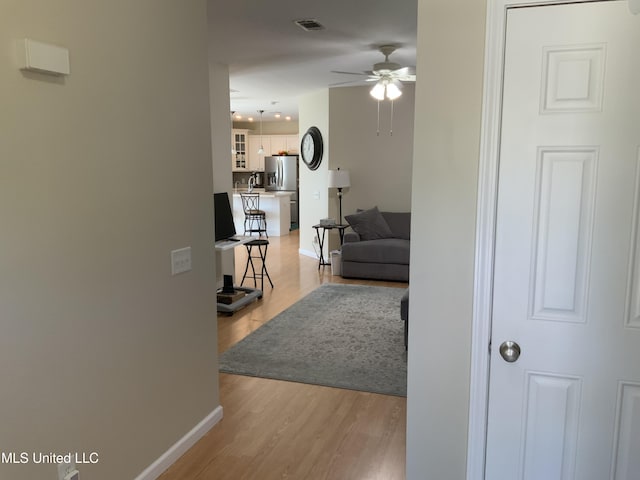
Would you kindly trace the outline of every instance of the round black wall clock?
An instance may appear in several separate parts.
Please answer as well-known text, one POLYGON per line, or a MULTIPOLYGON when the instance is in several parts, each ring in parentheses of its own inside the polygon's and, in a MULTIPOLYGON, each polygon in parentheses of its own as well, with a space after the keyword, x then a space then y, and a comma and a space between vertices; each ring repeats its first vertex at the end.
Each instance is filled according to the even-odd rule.
POLYGON ((301 142, 301 155, 304 162, 310 170, 316 170, 319 166, 321 162, 323 154, 323 140, 320 131, 316 126, 311 126, 303 136, 301 142))

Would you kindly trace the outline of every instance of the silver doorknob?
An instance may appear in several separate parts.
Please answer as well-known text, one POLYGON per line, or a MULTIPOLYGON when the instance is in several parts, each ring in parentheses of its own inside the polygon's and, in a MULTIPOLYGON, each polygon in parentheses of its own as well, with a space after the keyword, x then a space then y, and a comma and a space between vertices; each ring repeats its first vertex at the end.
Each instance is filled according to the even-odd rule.
POLYGON ((517 361, 521 353, 520 346, 516 342, 512 341, 504 341, 500 346, 499 350, 500 354, 505 361, 511 363, 517 361))

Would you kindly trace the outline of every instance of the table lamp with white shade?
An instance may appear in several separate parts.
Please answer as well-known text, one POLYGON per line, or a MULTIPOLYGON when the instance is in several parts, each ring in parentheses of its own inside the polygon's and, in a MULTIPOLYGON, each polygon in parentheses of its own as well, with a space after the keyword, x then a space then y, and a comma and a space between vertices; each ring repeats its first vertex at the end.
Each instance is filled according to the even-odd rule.
POLYGON ((348 170, 341 170, 340 168, 328 171, 328 188, 338 188, 339 206, 339 224, 342 224, 342 189, 345 188, 350 187, 350 176, 348 170))

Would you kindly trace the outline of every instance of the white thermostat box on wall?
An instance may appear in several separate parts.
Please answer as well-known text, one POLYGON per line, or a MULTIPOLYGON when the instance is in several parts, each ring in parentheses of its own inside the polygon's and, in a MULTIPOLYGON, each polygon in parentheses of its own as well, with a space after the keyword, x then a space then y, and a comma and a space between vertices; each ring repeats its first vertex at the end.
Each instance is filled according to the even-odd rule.
POLYGON ((22 39, 17 42, 18 54, 18 58, 20 62, 20 68, 23 69, 56 75, 68 75, 70 72, 69 53, 68 49, 61 47, 36 41, 31 39, 22 39))

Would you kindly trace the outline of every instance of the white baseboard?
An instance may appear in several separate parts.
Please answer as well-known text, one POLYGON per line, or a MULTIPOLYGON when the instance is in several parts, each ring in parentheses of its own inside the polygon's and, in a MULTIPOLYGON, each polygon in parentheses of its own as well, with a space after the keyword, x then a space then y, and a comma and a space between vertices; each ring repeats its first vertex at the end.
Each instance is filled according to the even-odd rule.
POLYGON ((315 251, 311 251, 302 249, 299 249, 299 254, 300 254, 311 257, 317 259, 319 258, 315 251))
POLYGON ((174 463, 216 424, 223 418, 223 407, 219 406, 208 415, 197 425, 189 432, 180 439, 140 474, 134 480, 155 480, 174 463))

